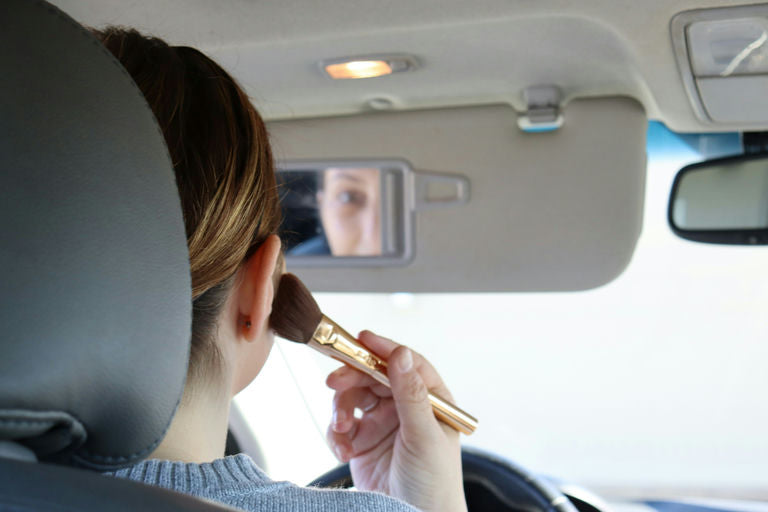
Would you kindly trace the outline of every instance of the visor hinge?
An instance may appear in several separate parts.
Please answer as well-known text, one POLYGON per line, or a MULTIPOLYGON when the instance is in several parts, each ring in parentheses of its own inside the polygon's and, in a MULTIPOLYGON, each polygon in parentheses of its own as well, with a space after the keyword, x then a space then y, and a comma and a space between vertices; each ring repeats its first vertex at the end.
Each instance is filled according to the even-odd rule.
POLYGON ((518 117, 518 125, 522 131, 530 133, 544 132, 556 130, 562 126, 563 122, 563 117, 561 113, 560 106, 562 99, 562 94, 560 90, 557 86, 549 85, 539 85, 526 88, 523 92, 523 99, 528 109, 518 117))

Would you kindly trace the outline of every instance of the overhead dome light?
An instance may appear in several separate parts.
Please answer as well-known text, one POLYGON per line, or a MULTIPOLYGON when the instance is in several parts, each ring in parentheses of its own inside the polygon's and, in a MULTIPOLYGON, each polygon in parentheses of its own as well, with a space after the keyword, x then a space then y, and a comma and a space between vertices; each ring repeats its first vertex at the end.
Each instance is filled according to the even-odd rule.
POLYGON ((392 68, 387 62, 380 60, 355 60, 347 62, 325 65, 325 72, 333 79, 352 79, 377 77, 387 75, 392 73, 392 68))
POLYGON ((329 77, 333 79, 352 79, 371 78, 383 76, 395 73, 413 70, 418 67, 417 62, 414 57, 405 55, 392 55, 388 56, 377 55, 373 56, 361 56, 321 61, 320 66, 329 77))
POLYGON ((698 77, 707 76, 731 76, 761 74, 768 74, 768 18, 751 18, 699 21, 689 25, 687 33, 690 57, 694 75, 698 77))
POLYGON ((768 4, 753 5, 685 11, 674 16, 671 22, 671 31, 675 54, 685 88, 697 117, 704 122, 724 130, 765 130, 768 125, 768 103, 765 99, 768 88, 768 4))

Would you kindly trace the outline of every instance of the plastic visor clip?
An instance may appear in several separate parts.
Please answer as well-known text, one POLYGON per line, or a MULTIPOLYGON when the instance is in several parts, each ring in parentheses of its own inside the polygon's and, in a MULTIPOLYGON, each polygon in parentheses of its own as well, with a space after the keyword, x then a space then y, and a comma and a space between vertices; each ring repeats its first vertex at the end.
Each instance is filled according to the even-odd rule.
POLYGON ((562 126, 563 122, 563 117, 560 111, 560 105, 562 98, 562 94, 560 90, 557 86, 541 85, 526 88, 523 92, 523 98, 527 106, 527 111, 518 117, 518 125, 521 130, 527 133, 535 133, 546 132, 556 130, 562 126))

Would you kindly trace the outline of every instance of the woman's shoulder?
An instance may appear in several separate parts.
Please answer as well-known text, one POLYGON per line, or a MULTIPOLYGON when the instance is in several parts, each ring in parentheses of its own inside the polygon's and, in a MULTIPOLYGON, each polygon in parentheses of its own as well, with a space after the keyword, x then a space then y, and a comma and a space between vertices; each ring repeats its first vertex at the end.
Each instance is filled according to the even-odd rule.
POLYGON ((383 494, 378 493, 338 489, 324 489, 308 487, 302 487, 289 483, 285 483, 285 487, 268 495, 260 496, 254 496, 253 508, 243 506, 248 500, 237 502, 227 502, 227 504, 248 510, 288 510, 306 512, 344 512, 352 510, 382 512, 418 512, 414 508, 406 503, 383 494))
POLYGON ((215 460, 209 463, 190 463, 161 460, 147 460, 130 467, 111 472, 107 474, 165 488, 211 500, 248 511, 267 511, 290 510, 300 512, 323 512, 357 510, 365 510, 377 512, 415 512, 414 508, 403 502, 380 493, 362 492, 346 490, 302 487, 289 482, 272 481, 249 457, 243 454, 215 460))

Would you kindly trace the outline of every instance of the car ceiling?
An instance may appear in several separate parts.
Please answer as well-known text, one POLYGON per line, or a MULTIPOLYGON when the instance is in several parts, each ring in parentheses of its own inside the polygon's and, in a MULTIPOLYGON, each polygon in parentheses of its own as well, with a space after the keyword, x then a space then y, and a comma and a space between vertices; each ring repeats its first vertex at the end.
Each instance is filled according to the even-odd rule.
POLYGON ((52 0, 58 6, 82 23, 98 27, 111 23, 132 26, 175 43, 191 45, 205 50, 239 78, 266 119, 284 119, 349 114, 369 110, 371 99, 387 99, 395 109, 405 110, 436 107, 509 103, 520 112, 525 110, 521 91, 530 86, 545 84, 560 86, 567 100, 577 97, 628 95, 641 101, 650 119, 662 120, 673 130, 695 132, 715 130, 697 119, 687 97, 673 53, 669 22, 676 13, 691 9, 738 5, 740 1, 666 0, 554 0, 545 2, 529 0, 493 0, 468 2, 461 0, 364 0, 316 2, 285 0, 279 2, 183 0, 52 0), (404 53, 414 55, 422 65, 416 71, 366 80, 331 81, 320 72, 319 60, 379 53, 404 53))

